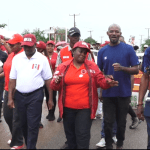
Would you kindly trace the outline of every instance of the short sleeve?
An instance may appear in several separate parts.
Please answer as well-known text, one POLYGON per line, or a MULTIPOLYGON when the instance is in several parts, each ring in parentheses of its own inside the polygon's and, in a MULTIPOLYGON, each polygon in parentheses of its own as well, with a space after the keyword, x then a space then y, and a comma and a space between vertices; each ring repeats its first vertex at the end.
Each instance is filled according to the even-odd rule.
POLYGON ((145 73, 149 73, 150 71, 150 48, 147 48, 144 54, 143 58, 142 67, 142 71, 145 73))
POLYGON ((43 60, 44 62, 43 63, 42 76, 42 77, 44 80, 48 80, 52 78, 52 72, 48 61, 46 57, 44 57, 43 60))
POLYGON ((16 65, 16 59, 14 58, 13 57, 11 69, 9 77, 11 79, 17 79, 17 73, 15 65, 16 65))
POLYGON ((137 56, 133 48, 133 47, 130 46, 129 48, 129 52, 130 56, 129 55, 130 61, 130 66, 133 67, 131 66, 136 66, 140 64, 137 56))

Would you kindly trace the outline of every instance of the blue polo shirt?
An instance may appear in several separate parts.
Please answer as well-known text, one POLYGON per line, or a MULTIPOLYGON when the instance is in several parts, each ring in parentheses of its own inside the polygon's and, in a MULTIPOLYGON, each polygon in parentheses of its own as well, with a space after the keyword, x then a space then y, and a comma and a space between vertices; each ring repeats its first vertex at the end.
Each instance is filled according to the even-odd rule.
POLYGON ((148 47, 145 51, 142 64, 142 70, 144 73, 148 73, 148 69, 150 72, 150 47, 148 47))
POLYGON ((131 75, 123 71, 114 71, 114 67, 112 65, 115 63, 119 63, 121 66, 128 67, 139 65, 138 57, 137 57, 135 52, 132 46, 129 45, 122 42, 121 41, 119 45, 113 46, 107 45, 100 49, 98 53, 98 59, 97 63, 99 67, 104 73, 106 75, 113 75, 114 79, 115 80, 119 82, 119 86, 110 88, 111 89, 103 90, 102 96, 105 97, 127 97, 131 96, 131 75))

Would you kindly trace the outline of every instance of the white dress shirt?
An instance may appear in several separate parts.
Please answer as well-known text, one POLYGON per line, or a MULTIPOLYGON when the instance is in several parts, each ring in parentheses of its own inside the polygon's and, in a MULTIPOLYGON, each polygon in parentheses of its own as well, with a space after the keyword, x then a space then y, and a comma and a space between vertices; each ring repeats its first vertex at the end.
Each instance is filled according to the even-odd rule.
POLYGON ((29 93, 34 91, 44 86, 44 81, 52 78, 52 72, 50 68, 50 66, 48 60, 45 56, 40 53, 36 51, 34 55, 29 59, 27 57, 25 53, 26 52, 23 52, 15 56, 12 61, 12 65, 10 75, 10 79, 16 79, 16 88, 19 92, 24 93, 29 93))

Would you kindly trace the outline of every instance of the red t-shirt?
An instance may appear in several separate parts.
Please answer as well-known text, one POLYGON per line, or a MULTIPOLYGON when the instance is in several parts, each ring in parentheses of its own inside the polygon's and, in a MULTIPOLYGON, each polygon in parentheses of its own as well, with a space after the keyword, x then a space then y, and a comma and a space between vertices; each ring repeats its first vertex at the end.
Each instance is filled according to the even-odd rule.
POLYGON ((65 76, 66 93, 65 100, 65 104, 64 106, 69 108, 76 109, 83 109, 90 108, 89 99, 89 76, 85 68, 84 64, 78 69, 74 66, 73 62, 72 62, 65 76))
MULTIPOLYGON (((8 91, 9 81, 9 75, 11 70, 12 62, 13 57, 16 55, 13 51, 11 54, 9 54, 7 59, 5 63, 4 64, 3 68, 5 79, 5 85, 4 89, 7 91, 8 91)), ((16 54, 18 54, 24 51, 24 49, 23 49, 16 54)), ((20 63, 22 62, 17 62, 20 63)))

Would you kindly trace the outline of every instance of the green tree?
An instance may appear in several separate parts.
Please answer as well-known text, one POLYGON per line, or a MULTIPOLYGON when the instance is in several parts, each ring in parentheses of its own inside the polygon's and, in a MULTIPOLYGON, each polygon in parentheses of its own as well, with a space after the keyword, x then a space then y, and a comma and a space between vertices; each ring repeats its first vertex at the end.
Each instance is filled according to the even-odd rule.
POLYGON ((90 37, 86 38, 84 41, 87 43, 93 44, 97 43, 97 41, 90 37))
POLYGON ((144 52, 144 45, 146 45, 150 46, 150 39, 146 39, 148 40, 145 40, 145 43, 141 45, 141 51, 144 52))
POLYGON ((7 25, 8 24, 0 24, 0 28, 5 28, 7 25))
POLYGON ((40 31, 40 30, 41 29, 37 28, 32 31, 34 32, 31 32, 27 29, 25 29, 22 33, 23 37, 25 34, 29 34, 30 33, 35 35, 37 40, 37 41, 41 41, 46 42, 49 40, 49 37, 45 38, 44 33, 44 31, 40 31))

